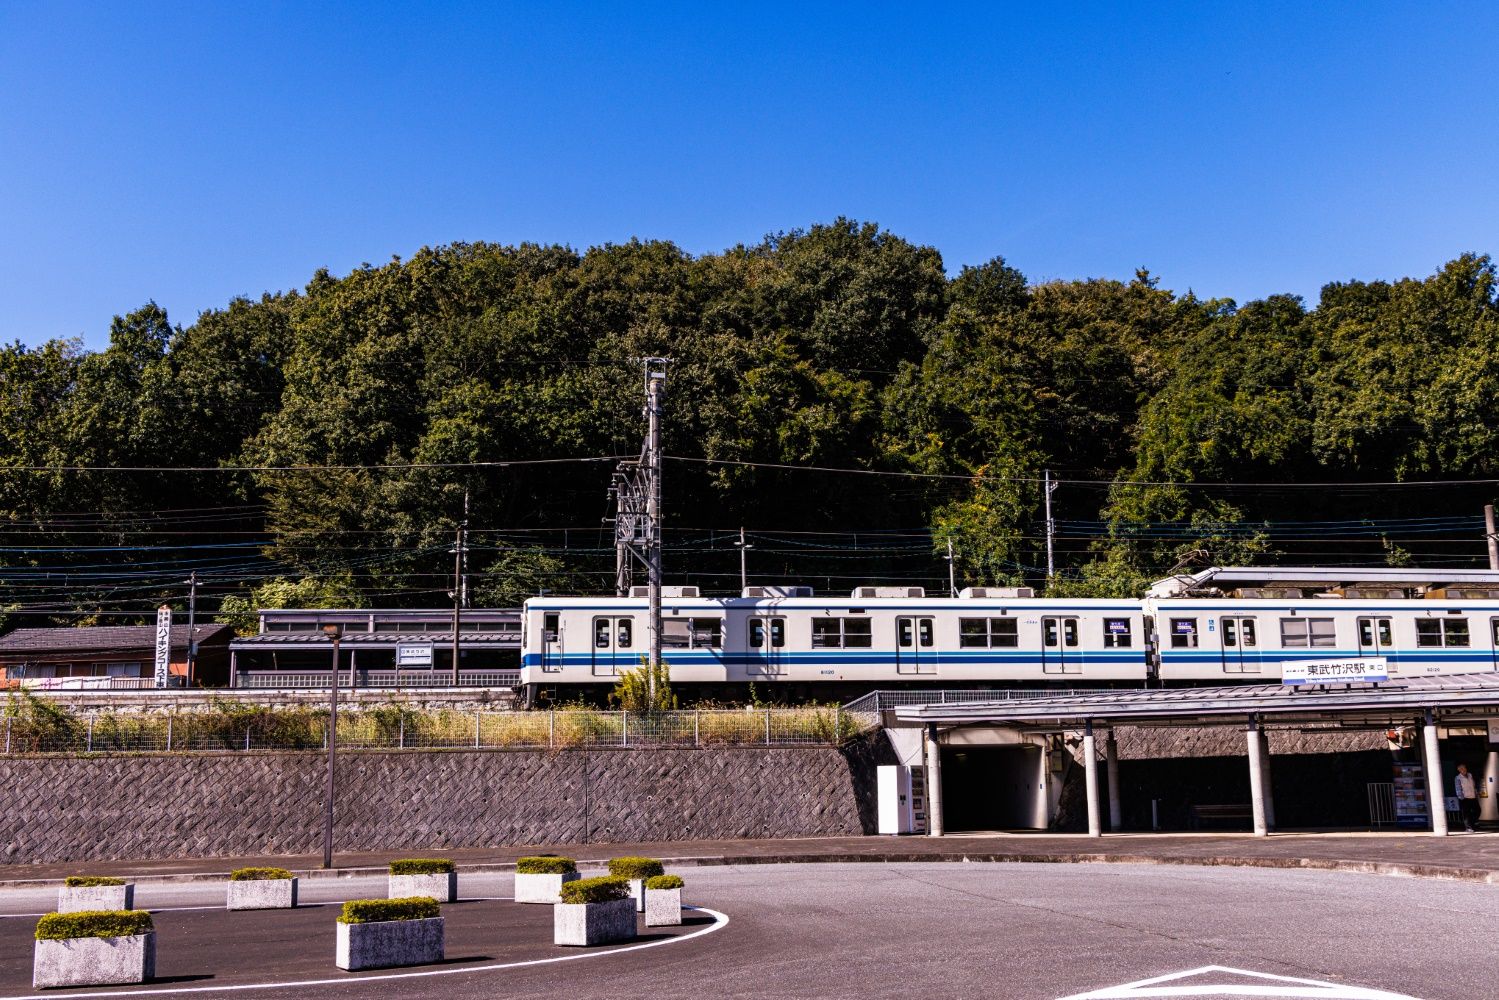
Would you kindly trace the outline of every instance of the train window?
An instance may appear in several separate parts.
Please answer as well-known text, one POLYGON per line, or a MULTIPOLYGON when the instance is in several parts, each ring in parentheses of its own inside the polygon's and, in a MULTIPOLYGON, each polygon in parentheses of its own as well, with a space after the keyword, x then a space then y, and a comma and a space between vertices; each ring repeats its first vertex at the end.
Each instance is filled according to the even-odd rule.
POLYGON ((1470 643, 1468 624, 1466 618, 1451 618, 1439 619, 1417 619, 1417 645, 1425 647, 1443 646, 1454 647, 1467 647, 1470 643))
POLYGON ((1078 624, 1076 619, 1063 619, 1063 633, 1065 646, 1074 647, 1078 645, 1078 624))
POLYGON ((594 644, 596 648, 607 649, 610 645, 610 636, 611 620, 607 618, 594 618, 594 644))
POLYGON ((1043 618, 1043 644, 1047 647, 1054 647, 1058 645, 1057 623, 1057 619, 1053 618, 1043 618))
POLYGON ((626 649, 630 648, 632 644, 633 623, 631 619, 625 618, 617 619, 617 648, 626 649))
POLYGON ((1126 618, 1106 618, 1103 622, 1103 629, 1104 647, 1109 648, 1115 648, 1130 647, 1132 643, 1132 632, 1130 620, 1126 618))
POLYGON ((1194 648, 1198 646, 1197 618, 1171 618, 1170 640, 1172 648, 1194 648))
POLYGON ((1364 647, 1388 647, 1393 645, 1392 634, 1392 620, 1388 618, 1358 618, 1358 624, 1359 646, 1364 647))
POLYGON ((812 648, 870 648, 872 644, 872 630, 871 619, 867 617, 832 617, 812 620, 812 648))
POLYGON ((913 638, 912 619, 903 617, 897 619, 897 627, 898 645, 903 648, 910 648, 913 644, 913 638))
POLYGON ((933 620, 930 618, 923 618, 918 620, 918 633, 921 647, 931 647, 933 644, 933 620))
POLYGON ((695 648, 718 647, 722 645, 722 618, 693 618, 691 619, 664 619, 662 623, 662 647, 679 648, 695 648))
POLYGON ((1018 646, 1018 634, 1016 618, 963 618, 959 620, 960 630, 960 646, 967 648, 1001 647, 1013 648, 1018 646))
POLYGON ((560 613, 544 613, 543 636, 543 642, 557 642, 560 629, 560 613))
POLYGON ((751 648, 764 648, 767 628, 770 634, 770 643, 773 648, 783 648, 785 643, 785 619, 780 617, 766 619, 751 619, 749 625, 749 640, 751 648))
POLYGON ((1336 645, 1335 620, 1328 618, 1284 618, 1280 620, 1282 645, 1286 648, 1331 647, 1336 645))
POLYGON ((1018 630, 1016 618, 990 618, 989 622, 990 628, 990 647, 1004 647, 1013 648, 1018 646, 1018 630))

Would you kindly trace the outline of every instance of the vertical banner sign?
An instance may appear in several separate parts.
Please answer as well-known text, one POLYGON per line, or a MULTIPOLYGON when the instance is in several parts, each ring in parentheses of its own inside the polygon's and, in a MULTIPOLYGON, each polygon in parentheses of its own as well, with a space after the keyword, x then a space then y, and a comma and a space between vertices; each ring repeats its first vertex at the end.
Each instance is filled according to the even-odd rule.
POLYGON ((154 672, 155 688, 166 688, 169 682, 172 616, 172 608, 166 604, 158 608, 156 632, 154 672))

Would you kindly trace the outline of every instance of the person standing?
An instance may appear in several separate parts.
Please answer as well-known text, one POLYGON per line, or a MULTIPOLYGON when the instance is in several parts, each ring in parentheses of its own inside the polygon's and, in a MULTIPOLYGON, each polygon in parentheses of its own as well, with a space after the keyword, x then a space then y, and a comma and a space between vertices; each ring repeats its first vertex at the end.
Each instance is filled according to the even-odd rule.
POLYGON ((1455 793, 1466 832, 1475 832, 1479 811, 1476 782, 1464 763, 1458 763, 1455 781, 1455 793))

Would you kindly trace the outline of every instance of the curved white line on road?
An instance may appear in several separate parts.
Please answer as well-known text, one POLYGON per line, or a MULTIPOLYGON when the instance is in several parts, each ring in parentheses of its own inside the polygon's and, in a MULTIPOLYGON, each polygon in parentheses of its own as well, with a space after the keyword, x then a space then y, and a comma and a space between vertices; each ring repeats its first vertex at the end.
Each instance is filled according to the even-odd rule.
POLYGON ((355 985, 372 982, 422 978, 451 975, 488 972, 606 957, 685 941, 717 931, 728 925, 729 916, 709 908, 683 905, 684 910, 693 910, 713 916, 715 922, 709 926, 689 933, 659 940, 604 950, 508 963, 369 975, 352 974, 345 977, 295 981, 131 990, 115 990, 75 993, 28 994, 0 997, 0 1000, 55 1000, 59 997, 128 997, 223 993, 245 991, 355 985))

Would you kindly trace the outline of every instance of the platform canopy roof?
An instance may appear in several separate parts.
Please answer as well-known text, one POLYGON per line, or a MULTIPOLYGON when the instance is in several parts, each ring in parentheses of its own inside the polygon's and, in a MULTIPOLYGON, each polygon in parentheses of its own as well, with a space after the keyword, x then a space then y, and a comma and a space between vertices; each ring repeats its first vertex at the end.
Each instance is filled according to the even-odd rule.
POLYGON ((1445 587, 1499 587, 1499 571, 1483 569, 1361 567, 1211 567, 1192 573, 1183 573, 1158 581, 1150 587, 1148 596, 1158 598, 1179 596, 1211 588, 1227 590, 1255 586, 1317 586, 1326 587, 1368 585, 1382 585, 1424 590, 1445 587))
POLYGON ((1268 684, 1160 689, 1128 689, 1010 700, 997 691, 995 701, 900 706, 893 710, 899 722, 933 724, 946 728, 997 725, 1051 731, 1080 728, 1090 720, 1096 726, 1127 725, 1153 727, 1165 726, 1244 725, 1251 716, 1265 724, 1357 728, 1388 728, 1412 724, 1431 709, 1444 724, 1480 723, 1489 716, 1499 717, 1499 671, 1394 679, 1380 684, 1290 685, 1268 684))

